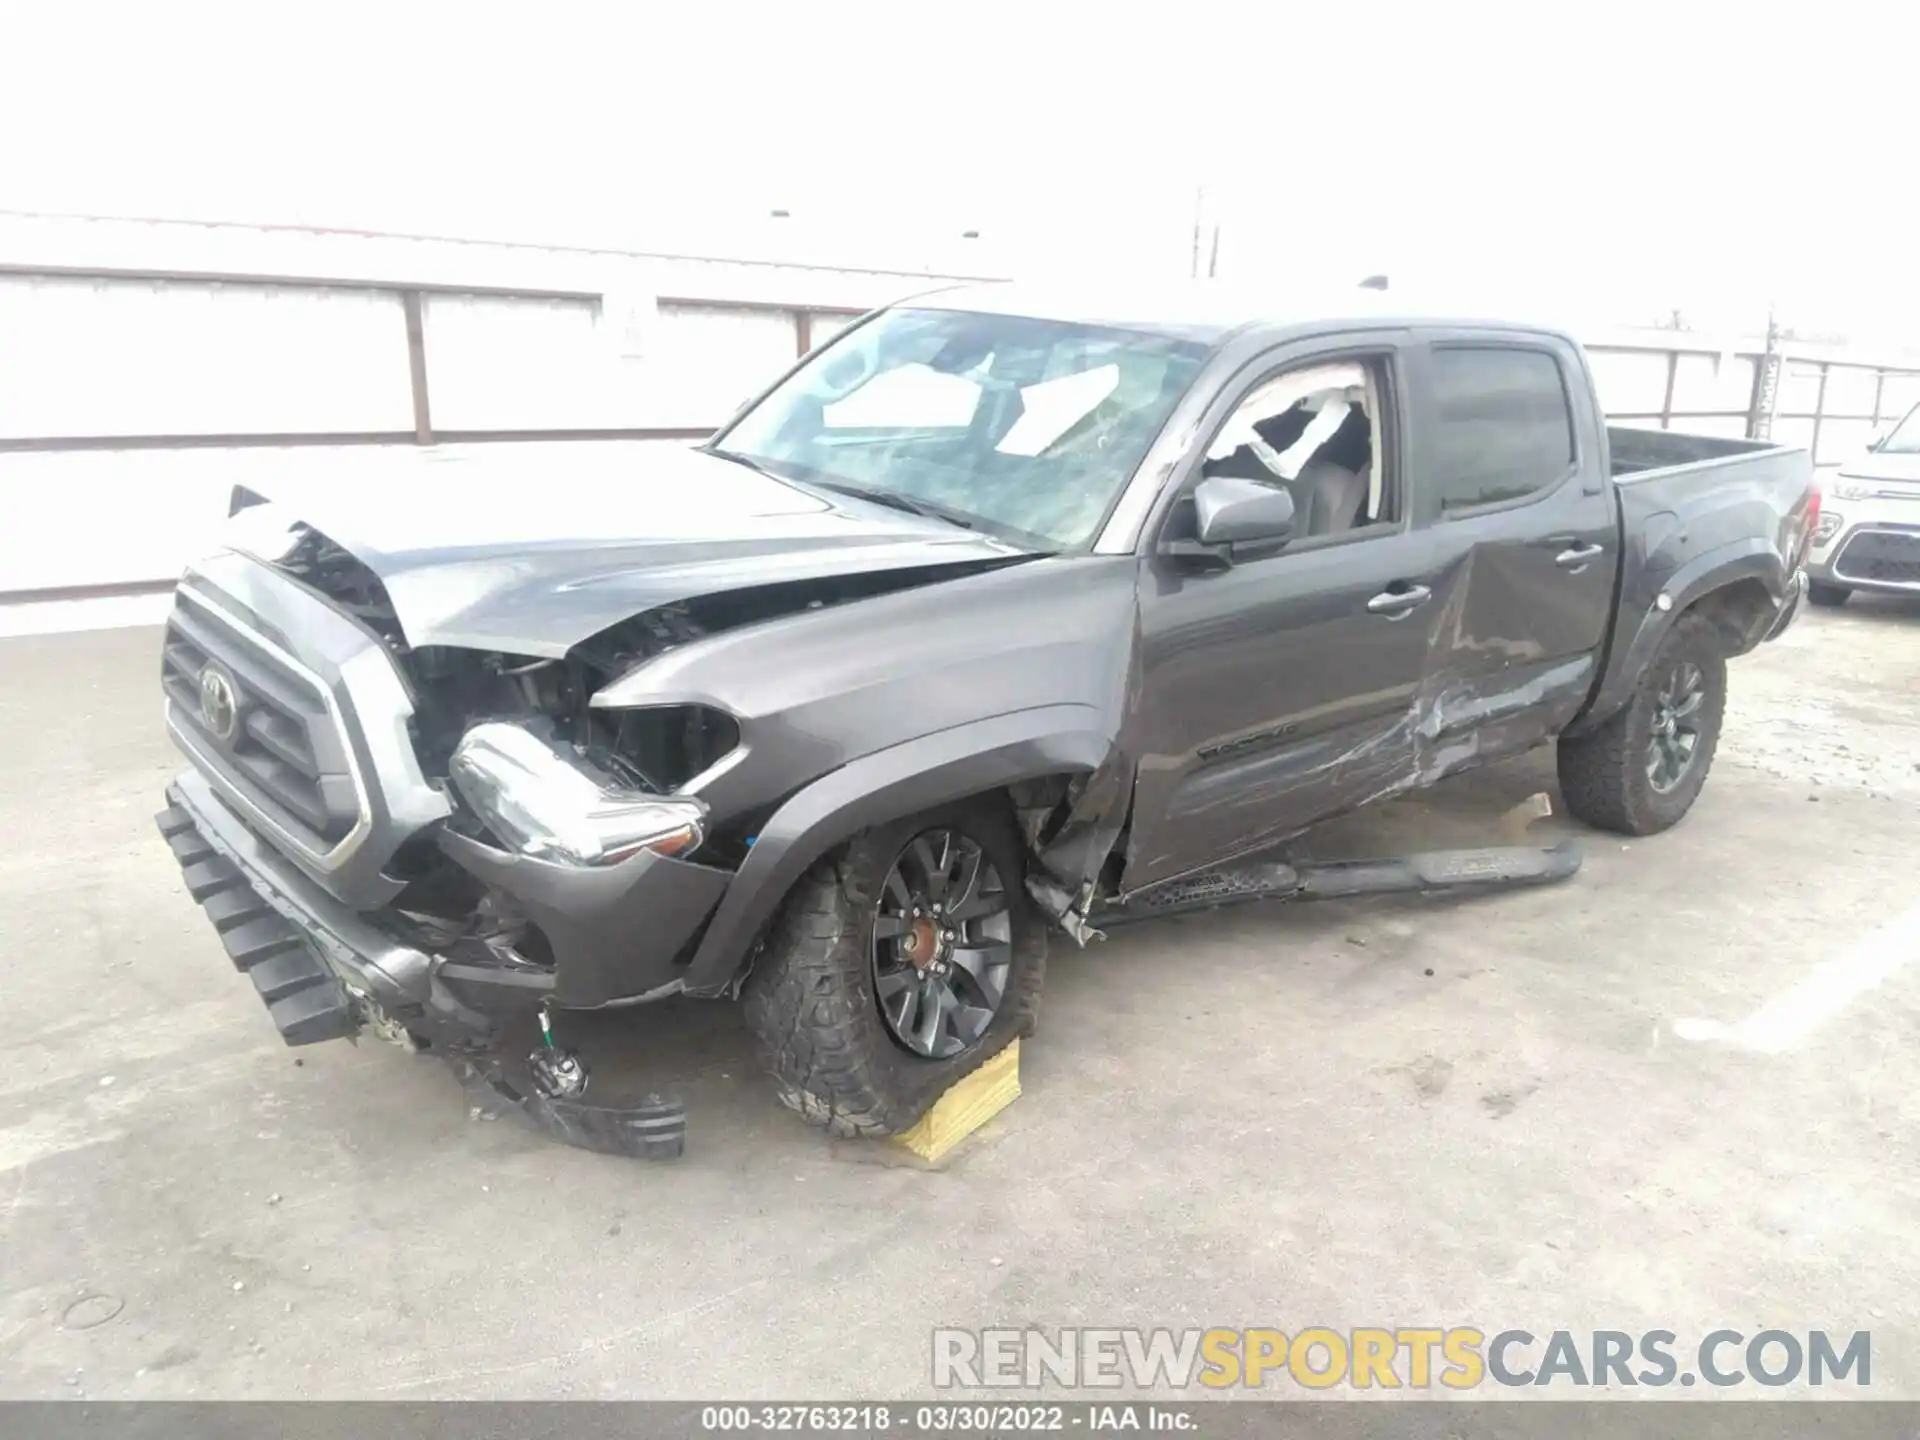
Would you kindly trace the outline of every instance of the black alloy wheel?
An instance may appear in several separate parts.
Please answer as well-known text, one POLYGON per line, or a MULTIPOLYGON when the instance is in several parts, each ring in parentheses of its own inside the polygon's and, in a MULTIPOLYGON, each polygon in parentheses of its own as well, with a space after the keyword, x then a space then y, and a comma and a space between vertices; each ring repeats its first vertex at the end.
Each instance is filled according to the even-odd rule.
POLYGON ((1660 684, 1656 692, 1646 754, 1647 777, 1655 793, 1669 794, 1686 778, 1699 748, 1701 737, 1701 712, 1706 698, 1701 669, 1691 661, 1681 661, 1660 684))
POLYGON ((1046 964, 1046 923, 1023 889, 1028 849, 1008 796, 984 793, 868 827, 814 864, 788 894, 742 989, 745 1017, 782 1103, 836 1136, 898 1135, 915 1124, 939 1098, 1014 1041, 1034 1033, 1046 964))
POLYGON ((1712 765, 1722 727, 1728 691, 1725 637, 1709 617, 1688 612, 1677 619, 1619 709, 1597 724, 1558 738, 1557 763, 1562 793, 1571 814, 1596 827, 1627 835, 1650 835, 1671 827, 1686 815, 1700 793, 1712 765))
POLYGON ((914 835, 895 858, 880 889, 872 921, 871 960, 875 999, 890 1037, 909 1052, 932 1060, 960 1054, 985 1034, 1002 1005, 1013 960, 1011 900, 999 869, 978 843, 954 828, 937 828, 914 835))

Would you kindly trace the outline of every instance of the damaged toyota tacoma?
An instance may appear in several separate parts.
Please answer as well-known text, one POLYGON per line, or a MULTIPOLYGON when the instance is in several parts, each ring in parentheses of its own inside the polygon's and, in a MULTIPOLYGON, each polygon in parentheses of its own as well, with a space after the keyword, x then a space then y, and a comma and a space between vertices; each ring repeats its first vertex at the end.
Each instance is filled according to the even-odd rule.
MULTIPOLYGON (((1265 317, 1212 291, 1102 304, 992 285, 933 294, 875 313, 810 355, 697 450, 573 442, 384 457, 309 490, 270 474, 236 493, 229 535, 181 578, 164 641, 165 724, 190 763, 169 789, 160 827, 221 941, 290 1045, 372 1031, 417 1049, 484 1055, 511 1026, 564 1033, 571 1015, 682 996, 739 998, 785 1104, 838 1134, 894 1133, 1035 1020, 1050 932, 1083 941, 1106 923, 1245 896, 1315 891, 1274 854, 1321 819, 1551 741, 1569 810, 1599 828, 1643 836, 1678 822, 1706 781, 1727 700, 1727 665, 1792 619, 1819 502, 1804 450, 1607 427, 1582 349, 1554 328, 1408 313, 1377 291, 1265 317)), ((585 1076, 557 1049, 535 1076, 542 1099, 576 1101, 585 1076)))

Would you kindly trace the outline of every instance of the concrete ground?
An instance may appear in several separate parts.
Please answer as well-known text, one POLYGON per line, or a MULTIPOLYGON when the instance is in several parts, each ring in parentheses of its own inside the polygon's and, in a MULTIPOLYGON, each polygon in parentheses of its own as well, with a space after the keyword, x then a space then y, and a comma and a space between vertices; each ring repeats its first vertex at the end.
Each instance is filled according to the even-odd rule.
MULTIPOLYGON (((1084 953, 1056 944, 1041 1033, 1024 1056, 1025 1097, 939 1172, 899 1166, 884 1147, 830 1143, 775 1106, 729 1005, 674 1006, 638 1015, 644 1078, 677 1078, 692 1104, 689 1152, 669 1166, 597 1158, 470 1115, 448 1071, 375 1042, 287 1051, 187 897, 150 821, 175 760, 161 736, 151 628, 0 641, 0 1335, 0 1395, 11 1397, 834 1397, 926 1394, 934 1326, 1470 1325, 1530 1329, 1871 1329, 1875 1397, 1920 1398, 1920 964, 1920 827, 1920 607, 1860 600, 1843 612, 1808 613, 1783 641, 1736 665, 1728 731, 1705 795, 1682 828, 1643 842, 1585 833, 1586 869, 1565 887, 1462 902, 1387 901, 1247 909, 1141 927, 1084 953)), ((1554 781, 1540 754, 1344 824, 1327 854, 1491 840, 1496 816, 1554 781)))

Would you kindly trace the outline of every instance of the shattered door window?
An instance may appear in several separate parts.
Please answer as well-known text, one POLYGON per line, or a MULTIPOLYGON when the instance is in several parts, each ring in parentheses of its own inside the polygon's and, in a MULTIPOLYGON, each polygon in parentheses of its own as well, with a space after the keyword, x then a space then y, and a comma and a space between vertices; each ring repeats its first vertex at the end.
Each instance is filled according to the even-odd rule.
POLYGON ((1258 387, 1239 404, 1208 448, 1204 473, 1252 479, 1288 490, 1295 502, 1296 534, 1303 537, 1341 533, 1388 518, 1388 500, 1378 457, 1379 407, 1377 387, 1366 363, 1344 361, 1288 372, 1258 387))

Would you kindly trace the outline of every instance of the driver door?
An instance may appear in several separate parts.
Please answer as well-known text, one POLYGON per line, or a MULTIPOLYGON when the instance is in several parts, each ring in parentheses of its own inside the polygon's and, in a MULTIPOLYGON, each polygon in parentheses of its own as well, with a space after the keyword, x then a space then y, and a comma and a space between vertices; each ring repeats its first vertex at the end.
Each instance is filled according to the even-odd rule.
POLYGON ((1267 848, 1320 819, 1410 783, 1416 750, 1412 718, 1435 624, 1433 597, 1446 564, 1433 532, 1412 529, 1403 468, 1407 337, 1397 333, 1335 354, 1283 350, 1250 370, 1218 400, 1157 524, 1146 529, 1140 599, 1140 695, 1127 748, 1137 757, 1135 803, 1122 888, 1130 891, 1267 848), (1350 523, 1209 567, 1172 552, 1211 451, 1219 468, 1219 438, 1256 430, 1284 441, 1306 427, 1242 412, 1288 374, 1313 367, 1357 362, 1368 375, 1364 404, 1371 406, 1366 502, 1350 523))

